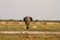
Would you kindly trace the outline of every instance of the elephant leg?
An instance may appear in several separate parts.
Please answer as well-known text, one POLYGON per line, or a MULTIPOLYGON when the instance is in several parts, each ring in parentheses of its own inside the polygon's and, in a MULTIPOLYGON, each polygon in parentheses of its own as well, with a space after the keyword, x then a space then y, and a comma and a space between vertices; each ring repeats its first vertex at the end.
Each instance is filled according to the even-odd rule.
POLYGON ((29 29, 29 24, 26 24, 26 29, 29 29))

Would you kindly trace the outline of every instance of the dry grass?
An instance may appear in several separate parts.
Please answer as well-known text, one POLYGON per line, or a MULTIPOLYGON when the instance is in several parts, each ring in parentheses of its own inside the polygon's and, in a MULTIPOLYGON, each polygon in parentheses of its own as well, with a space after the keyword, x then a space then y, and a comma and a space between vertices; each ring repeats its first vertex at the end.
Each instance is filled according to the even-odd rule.
MULTIPOLYGON (((60 23, 55 23, 47 22, 44 26, 44 22, 31 22, 30 25, 29 30, 36 31, 60 31, 60 23)), ((0 31, 5 31, 3 30, 11 31, 13 30, 14 31, 18 30, 16 31, 25 30, 26 30, 26 26, 24 22, 0 22, 0 31)))
POLYGON ((60 34, 53 34, 55 35, 49 34, 37 34, 39 35, 35 34, 0 34, 0 40, 60 40, 60 34))
MULTIPOLYGON (((0 40, 60 40, 60 34, 37 34, 39 35, 35 34, 0 34, 0 40)), ((60 23, 59 23, 55 24, 57 23, 51 24, 53 23, 48 23, 45 25, 44 26, 44 22, 31 22, 30 25, 29 30, 36 31, 60 31, 60 23)), ((25 29, 26 27, 26 26, 24 22, 7 22, 9 23, 5 22, 0 22, 0 31, 16 31, 17 30, 18 31, 23 30, 27 30, 25 29)))

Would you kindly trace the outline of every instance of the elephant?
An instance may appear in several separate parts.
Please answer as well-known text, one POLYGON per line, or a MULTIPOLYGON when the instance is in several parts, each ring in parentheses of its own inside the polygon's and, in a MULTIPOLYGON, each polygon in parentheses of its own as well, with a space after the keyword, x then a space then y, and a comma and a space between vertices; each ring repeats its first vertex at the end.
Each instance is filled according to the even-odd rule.
POLYGON ((23 18, 24 21, 26 25, 26 29, 29 29, 29 25, 31 21, 33 21, 32 17, 27 16, 23 18))

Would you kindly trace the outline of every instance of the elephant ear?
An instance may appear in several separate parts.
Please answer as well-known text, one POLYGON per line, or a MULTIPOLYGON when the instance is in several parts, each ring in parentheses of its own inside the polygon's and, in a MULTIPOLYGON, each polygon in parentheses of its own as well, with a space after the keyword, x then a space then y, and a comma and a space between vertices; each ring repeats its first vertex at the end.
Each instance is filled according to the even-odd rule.
POLYGON ((26 22, 26 18, 28 17, 26 17, 22 19, 26 22))
POLYGON ((33 21, 32 17, 30 17, 31 21, 33 21))
POLYGON ((26 21, 24 17, 23 20, 24 21, 26 21))

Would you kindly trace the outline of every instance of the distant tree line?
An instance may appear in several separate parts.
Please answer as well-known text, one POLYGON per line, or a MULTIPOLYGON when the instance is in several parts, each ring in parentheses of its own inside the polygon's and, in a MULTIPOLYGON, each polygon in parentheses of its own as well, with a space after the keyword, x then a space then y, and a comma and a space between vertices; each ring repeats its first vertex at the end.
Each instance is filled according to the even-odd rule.
MULTIPOLYGON (((60 20, 33 20, 33 22, 60 22, 60 20)), ((21 22, 25 22, 22 20, 17 20, 11 19, 7 20, 3 19, 0 19, 0 21, 12 21, 21 22)))
POLYGON ((0 23, 2 21, 8 22, 6 21, 14 21, 19 22, 23 22, 23 20, 19 20, 9 19, 11 20, 0 19, 0 23))
POLYGON ((60 22, 60 20, 32 20, 35 22, 60 22))

